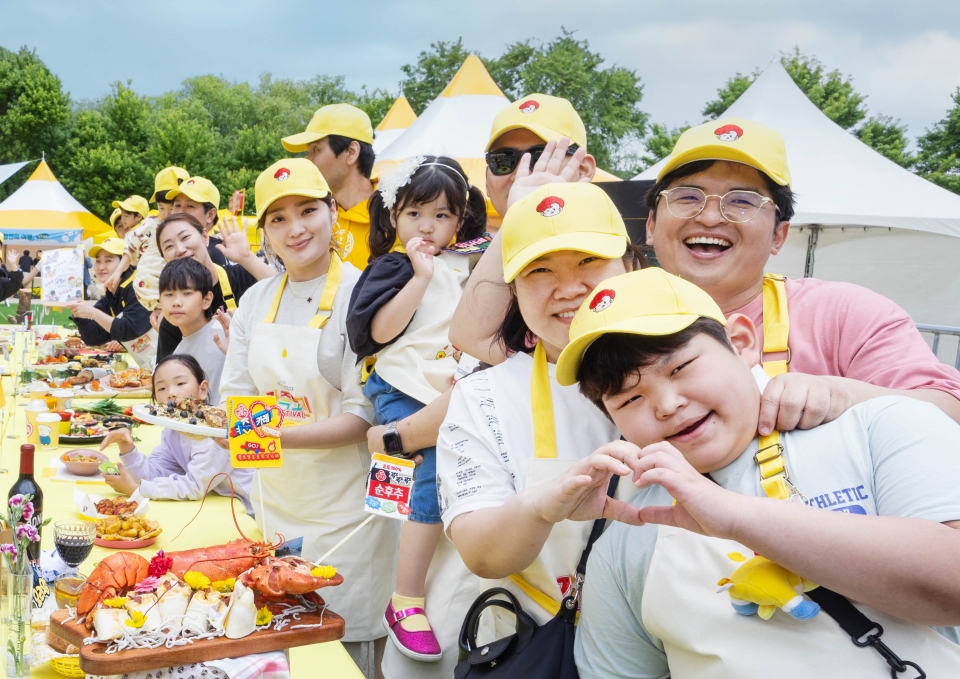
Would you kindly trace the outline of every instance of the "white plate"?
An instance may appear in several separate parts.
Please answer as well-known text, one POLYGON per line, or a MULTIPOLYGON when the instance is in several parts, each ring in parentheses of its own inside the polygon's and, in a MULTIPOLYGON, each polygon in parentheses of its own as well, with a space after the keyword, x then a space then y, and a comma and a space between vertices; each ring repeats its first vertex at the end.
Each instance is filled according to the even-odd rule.
POLYGON ((185 422, 155 415, 151 415, 148 410, 148 406, 144 404, 133 405, 133 416, 145 422, 172 429, 179 432, 214 438, 226 438, 226 428, 221 429, 203 425, 191 425, 185 422))
POLYGON ((38 372, 45 370, 55 371, 58 370, 79 370, 83 368, 79 362, 71 361, 64 363, 40 364, 27 365, 26 368, 31 371, 38 372))

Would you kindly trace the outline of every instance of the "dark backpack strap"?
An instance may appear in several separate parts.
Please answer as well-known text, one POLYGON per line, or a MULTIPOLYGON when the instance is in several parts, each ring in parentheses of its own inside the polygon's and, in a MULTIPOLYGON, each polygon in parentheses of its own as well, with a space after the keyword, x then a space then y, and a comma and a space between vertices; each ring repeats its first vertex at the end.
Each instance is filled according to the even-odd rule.
POLYGON ((871 620, 858 609, 845 597, 824 587, 818 587, 805 594, 815 602, 848 634, 855 645, 862 647, 873 646, 892 669, 891 676, 896 679, 911 666, 918 674, 912 679, 925 679, 926 674, 918 664, 908 660, 903 660, 880 640, 884 631, 881 625, 871 620))

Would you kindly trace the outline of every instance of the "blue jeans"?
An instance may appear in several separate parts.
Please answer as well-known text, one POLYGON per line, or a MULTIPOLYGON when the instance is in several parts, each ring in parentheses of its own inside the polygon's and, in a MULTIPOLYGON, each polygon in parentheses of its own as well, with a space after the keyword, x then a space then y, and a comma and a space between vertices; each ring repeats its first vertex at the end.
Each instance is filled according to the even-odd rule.
MULTIPOLYGON (((436 524, 441 522, 436 480, 436 447, 429 447, 416 452, 423 456, 423 460, 414 470, 410 504, 411 510, 409 519, 419 523, 436 524)), ((422 409, 424 404, 403 393, 382 379, 375 371, 367 380, 363 389, 364 395, 371 401, 378 423, 385 424, 400 420, 422 409)))

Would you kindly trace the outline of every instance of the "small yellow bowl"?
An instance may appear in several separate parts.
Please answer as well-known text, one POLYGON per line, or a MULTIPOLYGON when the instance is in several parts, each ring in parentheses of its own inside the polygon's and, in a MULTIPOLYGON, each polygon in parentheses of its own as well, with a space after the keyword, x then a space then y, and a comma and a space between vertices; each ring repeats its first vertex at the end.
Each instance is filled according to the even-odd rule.
POLYGON ((63 676, 81 679, 87 675, 80 667, 79 660, 79 656, 71 655, 69 656, 61 656, 50 659, 50 663, 54 670, 63 676))

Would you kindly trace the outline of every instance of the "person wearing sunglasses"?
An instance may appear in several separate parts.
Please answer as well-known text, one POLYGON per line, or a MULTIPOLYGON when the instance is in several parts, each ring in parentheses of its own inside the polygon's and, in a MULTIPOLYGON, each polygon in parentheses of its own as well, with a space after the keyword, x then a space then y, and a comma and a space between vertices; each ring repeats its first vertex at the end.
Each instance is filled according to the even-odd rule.
MULTIPOLYGON (((549 142, 568 138, 571 143, 566 152, 572 157, 578 148, 587 149, 586 127, 569 101, 565 99, 538 93, 534 93, 513 102, 499 113, 494 120, 486 150, 486 192, 493 206, 502 217, 506 212, 509 192, 517 175, 516 171, 523 153, 530 153, 529 167, 531 171, 549 142)), ((590 181, 596 173, 596 162, 592 155, 586 154, 580 160, 575 181, 590 181)))

